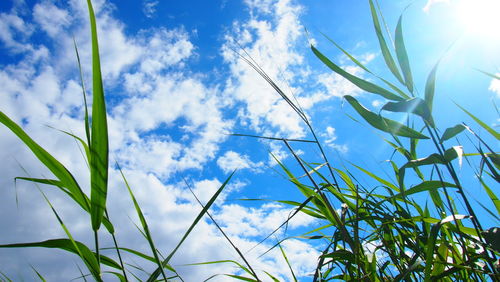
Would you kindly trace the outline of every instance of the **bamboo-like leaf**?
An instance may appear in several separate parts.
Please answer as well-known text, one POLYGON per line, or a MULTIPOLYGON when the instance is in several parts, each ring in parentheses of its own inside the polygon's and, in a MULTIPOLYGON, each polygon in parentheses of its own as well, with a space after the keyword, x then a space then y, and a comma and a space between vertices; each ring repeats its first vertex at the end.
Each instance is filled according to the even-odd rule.
POLYGON ((430 138, 400 123, 380 116, 370 111, 364 107, 353 97, 349 95, 343 96, 351 105, 369 124, 378 129, 398 136, 421 139, 428 139, 430 138))
POLYGON ((380 48, 386 64, 395 77, 396 77, 401 84, 405 84, 405 83, 395 62, 388 47, 382 31, 378 17, 378 14, 372 0, 369 1, 372 19, 376 34, 379 42, 380 48))
POLYGON ((441 143, 454 137, 467 128, 464 125, 460 124, 454 126, 453 127, 447 128, 440 139, 440 143, 441 143))
POLYGON ((367 92, 377 94, 385 98, 390 100, 399 101, 403 100, 403 98, 381 87, 351 74, 345 71, 340 67, 331 61, 318 50, 313 46, 311 44, 311 48, 314 54, 327 66, 332 70, 345 78, 354 84, 361 89, 367 92))
POLYGON ((434 128, 435 126, 431 113, 425 101, 419 98, 413 98, 408 100, 397 102, 389 102, 384 105, 381 110, 384 110, 394 112, 399 112, 412 113, 421 117, 428 122, 430 126, 434 128))
POLYGON ((432 113, 433 107, 433 103, 435 91, 436 77, 437 70, 439 65, 440 61, 438 61, 429 74, 426 82, 425 91, 425 100, 431 113, 432 113))
POLYGON ((353 56, 339 45, 336 42, 326 35, 322 33, 325 37, 341 51, 353 62, 365 71, 373 75, 384 82, 385 83, 393 90, 397 92, 400 96, 406 99, 410 98, 406 93, 390 82, 383 78, 377 75, 370 70, 362 63, 353 56))
POLYGON ((485 123, 468 111, 466 109, 455 103, 458 107, 468 115, 482 127, 498 140, 500 140, 500 134, 485 123))
POLYGON ((395 48, 397 57, 405 80, 405 84, 409 91, 413 94, 413 78, 409 61, 403 37, 402 26, 402 14, 398 21, 395 34, 395 48))
POLYGON ((94 12, 91 1, 87 0, 91 28, 92 48, 93 95, 90 151, 91 157, 90 161, 91 181, 91 215, 92 227, 94 231, 98 230, 101 224, 106 206, 108 171, 108 141, 106 109, 102 79, 100 64, 98 41, 96 24, 94 12))
MULTIPOLYGON (((234 174, 235 172, 234 170, 231 174, 219 188, 216 192, 210 199, 202 210, 195 219, 191 225, 177 245, 173 250, 162 263, 162 266, 166 266, 182 244, 189 235, 193 229, 195 227, 205 214, 226 186, 234 174)), ((157 268, 148 279, 147 281, 151 282, 155 281, 160 274, 162 269, 157 268)))

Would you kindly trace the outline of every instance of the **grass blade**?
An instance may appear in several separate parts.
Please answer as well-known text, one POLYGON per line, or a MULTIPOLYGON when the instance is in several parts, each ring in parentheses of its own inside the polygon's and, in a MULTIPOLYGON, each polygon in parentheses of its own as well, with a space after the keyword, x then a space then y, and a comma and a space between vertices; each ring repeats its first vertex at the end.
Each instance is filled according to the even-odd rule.
POLYGON ((91 214, 92 228, 97 231, 101 224, 106 205, 108 170, 108 140, 106 110, 100 63, 96 23, 94 12, 91 1, 87 0, 91 28, 92 48, 93 95, 90 151, 91 157, 90 161, 91 181, 91 214))
POLYGON ((428 139, 430 138, 400 123, 380 116, 368 110, 364 107, 353 97, 349 95, 343 96, 351 105, 369 124, 378 129, 398 136, 421 139, 428 139))
POLYGON ((164 272, 161 261, 160 261, 157 250, 154 244, 147 222, 137 201, 129 185, 127 180, 124 175, 120 167, 118 165, 118 168, 127 188, 127 189, 132 200, 143 229, 147 240, 149 244, 154 256, 155 262, 158 266, 165 281, 167 280, 166 275, 164 272))
POLYGON ((426 82, 425 91, 425 100, 430 111, 432 114, 434 96, 435 92, 436 75, 437 71, 440 61, 438 61, 429 74, 426 82))
POLYGON ((311 48, 314 54, 327 66, 332 70, 345 78, 354 84, 361 89, 370 93, 377 94, 385 98, 390 100, 399 101, 403 100, 403 98, 381 87, 351 74, 345 71, 337 65, 331 61, 318 50, 313 46, 311 44, 311 48))
POLYGON ((389 102, 384 105, 381 110, 384 110, 394 112, 399 112, 412 113, 421 117, 428 122, 430 126, 434 128, 435 126, 431 113, 425 101, 419 98, 413 98, 405 101, 395 102, 389 102))
MULTIPOLYGON (((194 228, 202 218, 223 190, 230 180, 236 171, 233 171, 231 174, 210 199, 202 210, 198 215, 184 235, 180 241, 174 249, 162 263, 162 267, 168 264, 170 260, 194 228)), ((162 270, 158 267, 148 279, 147 282, 151 282, 155 281, 160 274, 162 270)))
POLYGON ((493 129, 485 123, 468 111, 466 109, 455 103, 458 107, 468 115, 482 127, 498 140, 500 140, 500 134, 493 129))
POLYGON ((413 94, 413 78, 410 65, 406 48, 404 42, 402 30, 402 14, 398 21, 395 34, 395 47, 397 58, 403 74, 405 80, 405 84, 409 91, 413 94))
POLYGON ((0 122, 4 124, 8 128, 29 148, 40 161, 43 164, 56 176, 62 185, 68 189, 80 206, 85 207, 84 209, 89 210, 90 206, 85 195, 69 170, 49 153, 39 145, 17 124, 0 111, 0 122))
POLYGON ((386 64, 395 77, 396 77, 401 84, 405 84, 405 83, 395 62, 388 47, 383 34, 378 17, 378 14, 372 0, 369 1, 373 23, 377 37, 379 42, 380 48, 386 64))

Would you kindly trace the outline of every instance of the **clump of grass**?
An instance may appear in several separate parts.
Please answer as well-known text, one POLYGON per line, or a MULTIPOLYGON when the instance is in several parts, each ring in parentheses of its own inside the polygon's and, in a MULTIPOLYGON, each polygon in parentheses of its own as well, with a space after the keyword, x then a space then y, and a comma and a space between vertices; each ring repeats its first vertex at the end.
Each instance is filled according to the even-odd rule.
MULTIPOLYGON (((313 276, 313 281, 347 280, 354 281, 436 281, 464 281, 472 279, 478 281, 500 280, 498 264, 500 228, 491 228, 487 230, 483 227, 483 214, 490 215, 496 222, 500 222, 500 201, 491 186, 499 183, 500 157, 470 126, 463 123, 441 130, 434 120, 433 110, 439 112, 439 106, 433 104, 439 60, 429 74, 424 89, 424 97, 419 97, 404 40, 401 14, 396 27, 393 45, 389 43, 381 23, 385 23, 377 3, 369 0, 370 10, 374 28, 386 67, 397 83, 393 83, 375 74, 330 38, 326 38, 359 67, 381 81, 383 85, 376 84, 347 72, 311 44, 312 53, 327 67, 363 90, 388 100, 381 108, 379 113, 370 111, 354 97, 347 94, 344 98, 363 120, 373 128, 389 135, 391 139, 383 139, 405 161, 399 162, 392 156, 390 162, 395 182, 354 164, 351 168, 336 168, 327 158, 308 118, 252 59, 244 58, 291 106, 308 127, 313 140, 291 140, 275 137, 259 137, 283 142, 307 178, 297 177, 284 163, 277 161, 290 180, 307 198, 302 202, 279 201, 293 205, 295 211, 289 219, 300 212, 319 219, 322 226, 300 236, 309 240, 322 240, 323 249, 313 276), (458 159, 461 163, 462 157, 467 161, 495 209, 491 211, 485 204, 477 203, 484 210, 479 213, 473 207, 454 163, 458 159), (322 160, 310 164, 298 156, 292 146, 293 142, 307 142, 320 149, 322 160), (464 154, 462 146, 453 140, 466 133, 476 152, 464 154), (385 112, 401 113, 406 114, 406 124, 384 117, 385 112), (360 172, 373 180, 373 186, 368 187, 359 182, 356 177, 360 172), (425 151, 434 147, 434 153, 422 156, 419 149, 425 146, 425 151), (432 202, 415 201, 417 196, 427 195, 432 202), (319 171, 322 166, 328 167, 328 175, 319 171), (473 158, 479 159, 479 166, 473 163, 473 158), (415 176, 408 176, 411 171, 415 176)), ((481 127, 496 140, 500 140, 500 134, 461 106, 457 105, 481 127)), ((485 72, 489 76, 499 80, 495 75, 485 72)))

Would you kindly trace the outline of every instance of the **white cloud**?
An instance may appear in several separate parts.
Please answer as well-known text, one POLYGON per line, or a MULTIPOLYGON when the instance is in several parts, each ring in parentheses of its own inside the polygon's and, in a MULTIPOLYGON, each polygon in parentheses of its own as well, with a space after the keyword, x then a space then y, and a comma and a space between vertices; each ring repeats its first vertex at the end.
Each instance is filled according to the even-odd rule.
POLYGON ((320 135, 324 138, 325 138, 324 143, 329 147, 341 153, 347 153, 349 149, 347 145, 343 144, 338 144, 335 142, 338 138, 335 132, 335 128, 328 126, 325 131, 325 132, 320 135))
POLYGON ((143 3, 143 13, 144 13, 146 17, 150 18, 154 17, 154 16, 156 12, 157 6, 159 3, 159 1, 157 0, 144 0, 143 3))
MULTIPOLYGON (((498 99, 499 97, 500 99, 500 80, 496 79, 492 79, 491 83, 490 84, 488 89, 491 91, 496 93, 498 99)), ((497 76, 500 76, 500 73, 496 73, 497 76)))
POLYGON ((232 151, 227 151, 225 154, 218 158, 217 165, 226 173, 233 171, 237 169, 239 170, 244 169, 250 169, 255 172, 260 170, 258 169, 263 166, 262 162, 255 163, 250 160, 249 156, 240 154, 236 152, 232 151))
POLYGON ((64 27, 70 23, 70 17, 67 10, 60 9, 52 3, 48 1, 43 1, 42 3, 36 4, 33 10, 33 16, 35 21, 50 37, 55 38, 55 36, 59 36, 64 27))

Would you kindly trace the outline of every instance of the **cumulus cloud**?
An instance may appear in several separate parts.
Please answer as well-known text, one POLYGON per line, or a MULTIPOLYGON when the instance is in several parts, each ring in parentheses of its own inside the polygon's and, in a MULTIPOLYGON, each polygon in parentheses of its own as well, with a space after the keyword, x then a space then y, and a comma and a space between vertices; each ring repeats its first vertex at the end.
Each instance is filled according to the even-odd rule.
POLYGON ((347 153, 348 151, 348 146, 344 144, 339 144, 335 142, 338 138, 335 132, 335 128, 328 126, 327 127, 325 131, 325 132, 320 135, 324 138, 325 138, 324 143, 329 147, 341 153, 347 153))
POLYGON ((237 169, 239 170, 244 169, 249 169, 253 171, 259 171, 259 168, 263 166, 263 162, 254 163, 250 160, 249 156, 240 154, 236 152, 232 151, 227 151, 224 155, 220 156, 217 160, 217 165, 226 173, 233 171, 237 169))

